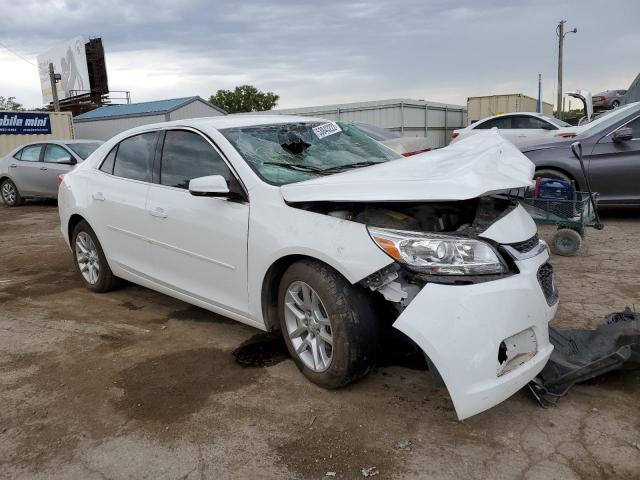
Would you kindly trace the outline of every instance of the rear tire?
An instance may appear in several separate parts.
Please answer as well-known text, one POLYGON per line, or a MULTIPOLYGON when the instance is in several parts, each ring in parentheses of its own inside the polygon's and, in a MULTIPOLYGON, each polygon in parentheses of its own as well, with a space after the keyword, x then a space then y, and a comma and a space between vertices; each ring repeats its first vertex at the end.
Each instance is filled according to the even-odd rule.
POLYGON ((574 181, 569 176, 562 172, 554 169, 540 169, 535 171, 535 177, 547 178, 561 180, 569 182, 574 181))
POLYGON ((15 184, 9 179, 5 179, 0 185, 0 191, 4 204, 8 207, 14 207, 22 205, 24 202, 24 198, 20 194, 15 184))
POLYGON ((366 375, 373 367, 379 340, 379 326, 370 298, 365 290, 358 286, 351 285, 344 277, 327 265, 313 260, 304 260, 292 264, 285 272, 280 283, 278 297, 278 308, 281 330, 289 352, 297 366, 306 377, 315 384, 329 389, 342 387, 366 375), (331 342, 322 341, 329 338, 331 342))
POLYGON ((113 274, 107 262, 106 257, 95 233, 86 221, 82 220, 76 226, 73 231, 71 239, 71 243, 76 269, 86 287, 90 290, 97 293, 104 293, 112 290, 116 288, 120 285, 120 279, 113 274))
POLYGON ((620 103, 618 100, 614 100, 611 104, 611 109, 615 109, 619 107, 620 103))

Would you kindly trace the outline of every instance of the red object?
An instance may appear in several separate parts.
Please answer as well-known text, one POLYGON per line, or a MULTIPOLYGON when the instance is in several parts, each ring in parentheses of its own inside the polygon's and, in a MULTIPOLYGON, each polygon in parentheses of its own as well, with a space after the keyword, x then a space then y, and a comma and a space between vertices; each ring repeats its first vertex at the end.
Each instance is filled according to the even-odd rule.
POLYGON ((421 153, 427 152, 432 150, 432 148, 430 147, 428 148, 422 149, 420 150, 402 153, 402 156, 407 157, 421 153))
POLYGON ((604 96, 595 96, 597 97, 593 97, 592 101, 597 101, 597 102, 606 100, 604 96))
POLYGON ((564 133, 559 133, 555 135, 557 137, 568 138, 577 136, 577 133, 573 132, 562 132, 564 133))
POLYGON ((64 174, 59 174, 57 178, 57 185, 59 189, 61 183, 62 183, 64 176, 64 174))
POLYGON ((538 198, 540 190, 541 181, 541 177, 537 177, 535 178, 534 195, 533 193, 534 198, 538 198))
POLYGON ((451 133, 451 140, 452 140, 458 137, 460 133, 455 131, 451 133))

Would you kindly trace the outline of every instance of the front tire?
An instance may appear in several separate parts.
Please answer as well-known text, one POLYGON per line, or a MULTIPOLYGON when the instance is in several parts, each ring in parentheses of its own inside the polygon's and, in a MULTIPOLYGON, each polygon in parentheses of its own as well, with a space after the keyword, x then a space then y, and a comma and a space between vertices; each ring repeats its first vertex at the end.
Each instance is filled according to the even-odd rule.
POLYGON ((86 287, 93 292, 104 293, 115 289, 119 284, 119 279, 114 276, 107 262, 106 257, 95 233, 85 220, 79 222, 74 229, 71 242, 76 269, 86 287))
POLYGON ((7 207, 14 207, 22 205, 24 203, 24 199, 20 194, 15 184, 9 179, 5 179, 0 186, 0 191, 3 201, 7 207))
POLYGON ((310 381, 325 388, 340 388, 366 375, 373 366, 379 339, 378 323, 367 292, 360 287, 352 285, 343 277, 329 266, 315 260, 304 260, 292 264, 285 272, 280 283, 278 298, 278 308, 282 333, 289 352, 297 366, 310 381))

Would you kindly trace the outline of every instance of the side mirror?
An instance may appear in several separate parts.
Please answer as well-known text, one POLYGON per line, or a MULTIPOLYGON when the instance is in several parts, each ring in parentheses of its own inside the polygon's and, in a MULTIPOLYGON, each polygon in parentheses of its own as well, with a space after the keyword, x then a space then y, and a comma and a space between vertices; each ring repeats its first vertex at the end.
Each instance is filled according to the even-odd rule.
POLYGON ((210 176, 200 177, 190 180, 189 185, 189 191, 192 195, 197 196, 228 197, 230 196, 230 190, 224 177, 220 175, 212 175, 210 176))
POLYGON ((618 143, 626 141, 632 140, 633 136, 633 132, 632 128, 628 127, 623 127, 614 132, 612 139, 614 143, 618 143))
POLYGON ((63 156, 65 157, 60 157, 54 160, 53 163, 67 165, 74 165, 76 164, 76 160, 70 156, 63 156))

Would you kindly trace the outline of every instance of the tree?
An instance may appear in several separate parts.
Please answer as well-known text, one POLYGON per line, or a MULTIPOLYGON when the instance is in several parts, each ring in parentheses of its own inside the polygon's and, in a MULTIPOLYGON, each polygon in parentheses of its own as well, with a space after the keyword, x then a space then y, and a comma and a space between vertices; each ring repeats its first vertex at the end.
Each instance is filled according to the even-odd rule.
POLYGON ((210 97, 209 102, 224 110, 228 113, 250 112, 270 110, 276 106, 279 96, 271 92, 261 92, 256 87, 249 85, 236 86, 233 91, 229 90, 218 90, 215 95, 210 97))
POLYGON ((11 96, 6 98, 2 96, 0 96, 0 110, 13 110, 17 111, 23 109, 21 104, 15 101, 15 97, 11 96))

